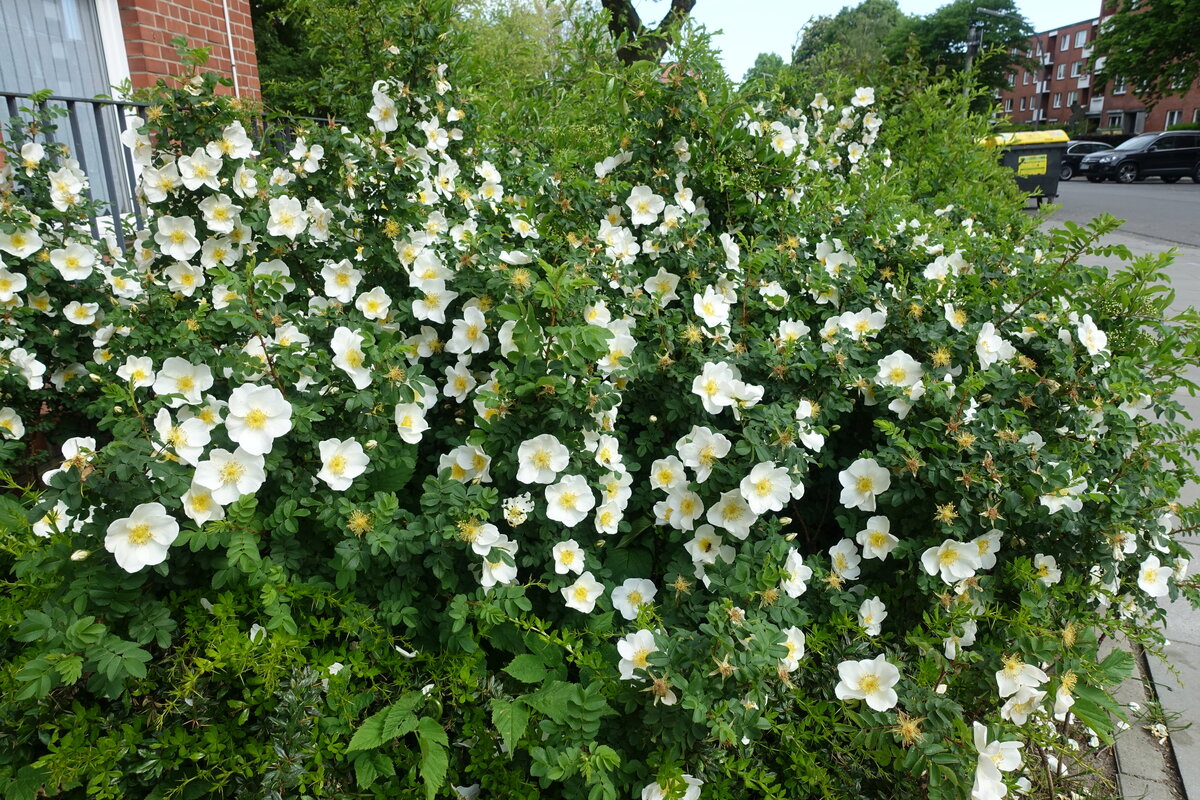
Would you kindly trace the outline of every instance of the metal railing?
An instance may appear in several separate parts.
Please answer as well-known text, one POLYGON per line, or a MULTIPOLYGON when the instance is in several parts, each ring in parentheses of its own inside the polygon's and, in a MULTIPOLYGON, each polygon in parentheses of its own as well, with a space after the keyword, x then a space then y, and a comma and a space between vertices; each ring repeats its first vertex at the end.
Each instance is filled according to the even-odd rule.
MULTIPOLYGON (((122 218, 138 229, 144 227, 145 219, 136 197, 137 171, 130 152, 119 139, 128 126, 128 117, 144 108, 144 104, 109 99, 35 95, 25 93, 0 91, 0 130, 8 131, 11 123, 19 119, 25 127, 35 122, 30 111, 43 118, 57 110, 62 110, 46 125, 39 120, 37 132, 47 145, 65 144, 88 178, 90 198, 103 204, 108 213, 91 213, 89 220, 93 237, 99 238, 102 230, 112 233, 119 248, 124 249, 127 242, 122 218)), ((47 147, 48 155, 55 156, 56 148, 47 147)))

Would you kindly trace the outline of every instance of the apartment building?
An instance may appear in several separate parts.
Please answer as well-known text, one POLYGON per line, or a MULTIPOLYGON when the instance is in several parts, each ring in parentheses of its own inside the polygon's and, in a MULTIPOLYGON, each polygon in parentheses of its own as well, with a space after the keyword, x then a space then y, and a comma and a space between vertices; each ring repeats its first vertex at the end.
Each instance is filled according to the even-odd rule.
POLYGON ((1099 19, 1091 19, 1036 34, 1031 38, 1028 50, 1021 54, 1031 61, 1008 76, 1013 89, 1002 92, 999 98, 1004 116, 1016 123, 1034 123, 1062 126, 1073 120, 1080 122, 1089 118, 1098 124, 1102 109, 1094 100, 1090 59, 1092 54, 1091 45, 1095 37, 1099 19))

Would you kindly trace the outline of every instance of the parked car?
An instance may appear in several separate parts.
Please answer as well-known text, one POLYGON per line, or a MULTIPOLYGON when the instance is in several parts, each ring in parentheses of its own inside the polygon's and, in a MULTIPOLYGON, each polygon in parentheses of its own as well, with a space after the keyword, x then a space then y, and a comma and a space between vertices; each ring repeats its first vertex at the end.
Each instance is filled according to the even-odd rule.
POLYGON ((1200 183, 1200 132, 1190 131, 1146 133, 1135 136, 1111 150, 1092 153, 1084 156, 1079 164, 1079 172, 1092 182, 1099 182, 1111 178, 1122 183, 1129 183, 1153 176, 1160 176, 1165 183, 1176 183, 1181 177, 1190 176, 1196 183, 1200 183))
POLYGON ((1060 180, 1069 180, 1078 173, 1081 160, 1085 155, 1104 150, 1111 150, 1112 146, 1106 143, 1086 141, 1070 141, 1061 158, 1060 175, 1060 180))

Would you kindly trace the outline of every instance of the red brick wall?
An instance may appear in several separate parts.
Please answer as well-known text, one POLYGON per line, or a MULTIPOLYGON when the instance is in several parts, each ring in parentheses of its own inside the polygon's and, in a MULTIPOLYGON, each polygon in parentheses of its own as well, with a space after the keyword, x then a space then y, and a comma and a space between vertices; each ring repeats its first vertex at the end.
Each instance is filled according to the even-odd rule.
MULTIPOLYGON (((210 47, 209 70, 233 78, 224 10, 222 0, 118 0, 133 87, 152 86, 159 77, 169 77, 181 72, 178 56, 170 42, 174 36, 186 36, 189 47, 204 46, 210 47)), ((224 0, 228 7, 236 65, 238 90, 242 97, 256 99, 261 96, 253 32, 248 0, 224 0)), ((234 93, 231 87, 223 92, 234 93)))

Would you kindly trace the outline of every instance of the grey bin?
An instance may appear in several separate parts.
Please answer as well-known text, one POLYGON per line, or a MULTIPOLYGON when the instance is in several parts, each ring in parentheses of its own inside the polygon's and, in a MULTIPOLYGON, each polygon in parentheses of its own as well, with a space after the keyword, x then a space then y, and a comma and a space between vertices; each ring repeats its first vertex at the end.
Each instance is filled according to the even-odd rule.
POLYGON ((1069 142, 1069 136, 1062 130, 1045 130, 995 135, 982 141, 985 144, 1001 148, 1001 164, 1014 170, 1018 187, 1023 191, 1034 195, 1038 205, 1057 196, 1062 157, 1069 142))

